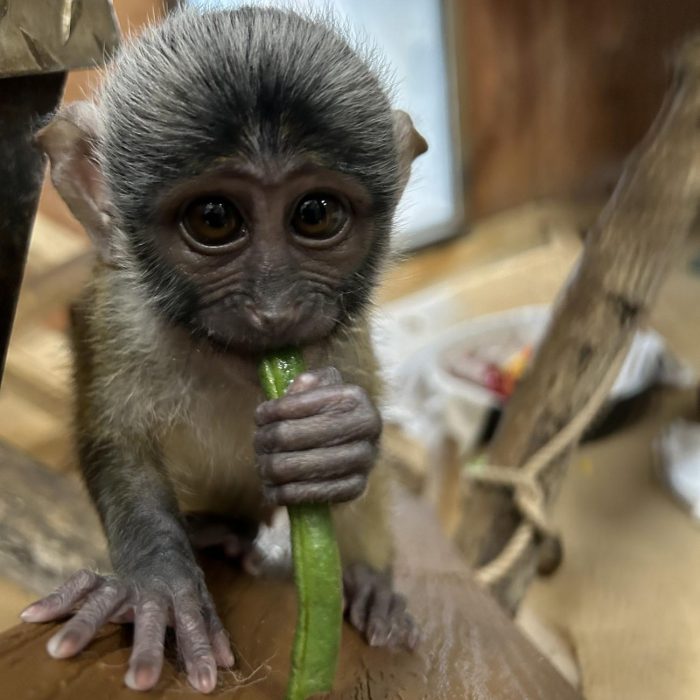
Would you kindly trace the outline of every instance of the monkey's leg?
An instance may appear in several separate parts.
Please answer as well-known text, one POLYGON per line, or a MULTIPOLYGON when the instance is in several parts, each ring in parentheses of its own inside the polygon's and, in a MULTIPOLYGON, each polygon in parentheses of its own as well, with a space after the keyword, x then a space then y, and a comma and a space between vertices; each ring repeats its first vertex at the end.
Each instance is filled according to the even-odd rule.
POLYGON ((245 558, 253 549, 255 540, 258 530, 258 524, 248 520, 231 519, 217 514, 199 513, 189 513, 185 516, 190 542, 195 550, 220 550, 226 557, 237 560, 245 558))
POLYGON ((405 599, 393 589, 391 570, 393 558, 393 549, 389 521, 386 474, 379 463, 372 473, 367 490, 363 497, 354 502, 336 506, 333 513, 344 570, 345 613, 349 621, 366 639, 371 646, 406 647, 413 650, 419 639, 418 627, 406 607, 405 599))
POLYGON ((68 616, 72 618, 48 641, 48 652, 56 658, 72 657, 86 647, 103 625, 113 617, 134 616, 134 644, 125 681, 132 689, 143 690, 153 687, 159 678, 163 662, 164 636, 168 623, 175 628, 179 652, 192 686, 203 692, 210 692, 216 685, 217 665, 230 666, 234 660, 227 637, 205 585, 203 574, 197 565, 170 485, 150 447, 82 440, 81 458, 88 487, 102 517, 116 575, 102 576, 86 571, 79 572, 53 593, 29 606, 21 615, 26 622, 44 622, 68 616))
POLYGON ((325 502, 338 503, 353 502, 336 508, 334 519, 344 561, 346 605, 350 621, 372 644, 414 647, 417 641, 417 630, 401 596, 393 592, 389 571, 391 551, 384 496, 380 482, 380 472, 375 472, 372 485, 363 498, 354 501, 367 490, 369 473, 375 463, 382 420, 364 390, 357 386, 342 384, 339 372, 334 367, 302 374, 292 384, 284 397, 261 404, 256 413, 257 429, 254 440, 259 469, 268 499, 282 505, 325 502))
POLYGON ((418 627, 413 618, 407 610, 404 597, 394 591, 390 573, 378 571, 360 561, 344 568, 343 578, 345 602, 345 614, 350 622, 365 638, 371 646, 384 647, 395 649, 402 647, 412 650, 416 647, 420 636, 418 627))

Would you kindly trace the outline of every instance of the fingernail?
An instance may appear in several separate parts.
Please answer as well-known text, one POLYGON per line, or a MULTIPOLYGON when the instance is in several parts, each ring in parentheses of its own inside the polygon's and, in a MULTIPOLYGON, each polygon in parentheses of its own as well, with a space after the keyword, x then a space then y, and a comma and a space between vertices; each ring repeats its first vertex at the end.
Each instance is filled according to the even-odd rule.
POLYGON ((47 646, 47 650, 50 656, 57 658, 61 658, 60 650, 62 645, 63 639, 62 635, 61 634, 55 635, 48 641, 47 646))
POLYGON ((76 650, 75 650, 77 639, 74 634, 66 634, 60 633, 54 636, 47 642, 47 652, 54 658, 60 659, 68 657, 74 654, 76 650))
POLYGON ((226 667, 232 667, 235 662, 235 658, 232 652, 227 648, 222 655, 222 664, 226 667))
POLYGON ((134 667, 130 667, 125 676, 125 683, 130 689, 143 691, 151 689, 156 683, 158 679, 158 675, 152 667, 141 664, 134 667))
POLYGON ((219 646, 218 654, 220 663, 224 668, 230 668, 234 666, 235 662, 235 657, 229 646, 228 642, 219 646))
POLYGON ((387 636, 382 628, 378 626, 373 626, 368 632, 368 641, 371 646, 381 646, 385 644, 387 640, 387 636))
POLYGON ((125 685, 129 688, 133 690, 146 690, 137 680, 136 673, 134 669, 130 668, 125 675, 124 679, 125 685))
POLYGON ((214 689, 216 682, 216 677, 215 672, 208 666, 199 669, 196 673, 196 683, 195 687, 202 692, 206 693, 210 692, 214 689))
POLYGON ((37 615, 41 612, 42 608, 39 603, 32 603, 20 613, 20 617, 23 621, 30 622, 37 615))
POLYGON ((419 644, 421 640, 421 634, 418 629, 414 629, 409 636, 408 645, 409 645, 409 649, 414 650, 419 644))

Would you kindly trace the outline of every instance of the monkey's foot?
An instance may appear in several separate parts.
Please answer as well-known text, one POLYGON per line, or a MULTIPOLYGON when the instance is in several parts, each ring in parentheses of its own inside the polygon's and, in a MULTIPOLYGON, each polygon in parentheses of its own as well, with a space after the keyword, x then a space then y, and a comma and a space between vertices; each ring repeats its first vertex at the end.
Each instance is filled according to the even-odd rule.
POLYGON ((113 576, 102 576, 87 570, 79 571, 54 592, 26 608, 21 615, 23 621, 39 623, 71 617, 48 642, 47 649, 52 657, 61 659, 75 656, 89 644, 102 626, 112 619, 134 622, 134 641, 125 682, 133 690, 148 690, 156 684, 160 676, 164 657, 164 639, 167 625, 174 627, 180 654, 185 666, 190 684, 199 691, 208 693, 215 689, 217 678, 217 666, 230 667, 234 661, 227 634, 216 612, 201 576, 193 563, 178 570, 173 568, 154 574, 145 573, 130 579, 113 576))
POLYGON ((345 613, 350 622, 365 638, 371 646, 396 648, 403 647, 411 650, 415 648, 419 640, 419 631, 416 623, 406 609, 404 597, 394 592, 389 575, 379 573, 365 564, 355 564, 345 568, 344 577, 345 613))
POLYGON ((251 553, 257 532, 257 525, 247 521, 234 520, 213 514, 193 513, 186 516, 189 537, 194 550, 217 550, 223 553, 225 557, 241 561, 251 553))

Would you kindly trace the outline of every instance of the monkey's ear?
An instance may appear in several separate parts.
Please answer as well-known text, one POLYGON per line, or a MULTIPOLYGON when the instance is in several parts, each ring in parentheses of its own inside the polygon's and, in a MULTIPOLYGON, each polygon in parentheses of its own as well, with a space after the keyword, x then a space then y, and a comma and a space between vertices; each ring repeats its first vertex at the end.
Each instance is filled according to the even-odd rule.
POLYGON ((95 148, 100 135, 100 123, 97 108, 90 102, 75 102, 61 109, 49 124, 36 133, 37 143, 50 158, 52 182, 73 214, 83 226, 93 241, 101 258, 107 262, 110 257, 110 233, 111 225, 110 206, 101 169, 96 158, 95 148))
POLYGON ((399 179, 400 193, 404 189, 409 179, 413 160, 428 150, 428 144, 424 137, 416 130, 410 117, 407 113, 401 110, 394 110, 394 137, 397 144, 399 155, 399 179))

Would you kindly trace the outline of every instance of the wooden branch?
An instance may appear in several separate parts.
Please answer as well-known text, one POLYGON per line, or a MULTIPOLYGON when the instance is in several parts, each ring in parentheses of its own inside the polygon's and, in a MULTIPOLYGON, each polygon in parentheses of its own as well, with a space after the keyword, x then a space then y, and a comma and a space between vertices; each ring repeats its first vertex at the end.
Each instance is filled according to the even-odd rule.
MULTIPOLYGON (((397 498, 395 527, 398 565, 396 573, 399 584, 422 628, 423 638, 415 654, 369 648, 350 627, 344 628, 340 668, 332 697, 346 700, 444 698, 505 699, 581 700, 579 696, 524 637, 493 600, 475 584, 457 551, 443 536, 429 508, 404 494, 397 498)), ((237 670, 224 674, 219 686, 225 697, 244 697, 250 700, 278 700, 283 697, 296 618, 293 583, 279 578, 249 578, 224 561, 205 561, 208 583, 231 636, 238 661, 237 670)), ((57 625, 20 625, 0 635, 0 674, 4 696, 19 700, 79 700, 132 698, 134 694, 123 685, 130 645, 128 630, 111 626, 78 658, 68 661, 50 660, 44 646, 57 625)), ((32 544, 30 552, 53 550, 55 562, 65 555, 73 566, 85 564, 84 543, 75 543, 76 527, 87 527, 90 536, 97 525, 85 495, 71 485, 64 489, 58 483, 72 484, 64 477, 37 473, 38 465, 11 457, 14 462, 8 482, 14 495, 0 494, 0 508, 19 497, 26 503, 3 518, 2 542, 6 542, 8 530, 25 543, 36 538, 44 544, 32 544), (18 468, 27 469, 27 485, 17 487, 18 468), (77 521, 84 515, 90 516, 81 524, 77 521), (46 498, 53 491, 53 504, 46 498), (47 521, 40 525, 42 511, 47 521)), ((171 649, 161 681, 150 698, 202 698, 188 686, 171 649)), ((32 582, 54 580, 54 567, 40 566, 38 578, 27 563, 18 569, 21 557, 9 558, 13 571, 26 574, 32 582)), ((4 469, 8 466, 8 453, 4 449, 0 455, 4 469)), ((3 546, 3 565, 9 560, 3 546)))
MULTIPOLYGON (((582 257, 556 306, 551 323, 531 369, 511 398, 488 457, 491 464, 519 467, 580 413, 600 384, 614 359, 628 347, 637 328, 647 315, 681 245, 696 219, 700 197, 700 38, 688 43, 678 55, 674 85, 654 126, 628 164, 614 194, 589 236, 582 257)), ((455 539, 470 564, 478 566, 491 560, 501 550, 522 520, 507 490, 468 483, 465 488, 461 522, 455 539)), ((532 543, 509 576, 496 587, 496 595, 509 610, 516 608, 535 572, 538 550, 532 543)), ((565 455, 551 464, 543 482, 550 501, 562 479, 569 456, 565 455)))
POLYGON ((67 477, 48 470, 25 456, 0 442, 0 470, 2 474, 2 489, 0 495, 0 570, 4 576, 16 582, 28 590, 43 594, 55 587, 77 569, 85 567, 107 569, 106 549, 100 523, 88 498, 77 478, 67 477))

